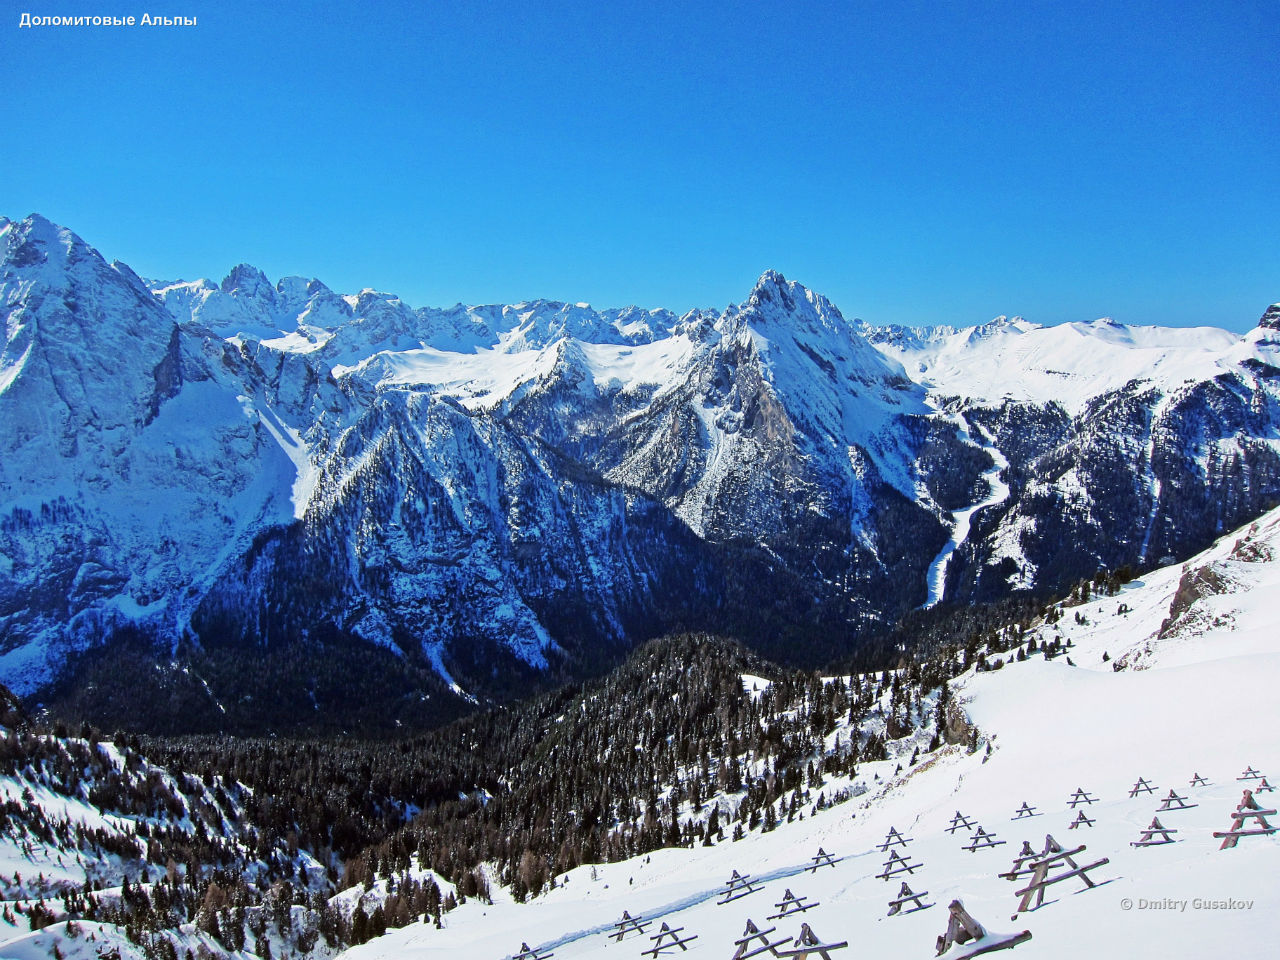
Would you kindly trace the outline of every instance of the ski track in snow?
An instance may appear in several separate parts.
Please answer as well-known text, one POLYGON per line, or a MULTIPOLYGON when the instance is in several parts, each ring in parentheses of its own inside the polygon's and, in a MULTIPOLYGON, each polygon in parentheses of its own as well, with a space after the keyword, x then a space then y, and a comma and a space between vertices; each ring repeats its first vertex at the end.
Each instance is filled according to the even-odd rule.
POLYGON ((980 501, 953 513, 954 525, 951 537, 932 562, 927 575, 928 585, 928 597, 923 607, 933 607, 944 598, 947 568, 956 550, 968 537, 973 516, 978 510, 1004 502, 1010 494, 1010 488, 1000 477, 1009 464, 982 427, 975 423, 972 433, 963 415, 956 414, 953 418, 965 441, 986 451, 993 459, 993 466, 981 475, 991 489, 989 495, 980 501), (975 443, 973 436, 975 432, 982 443, 975 443))
MULTIPOLYGON (((656 921, 723 896, 726 892, 722 883, 721 888, 703 891, 674 901, 645 913, 642 918, 646 921, 656 921)), ((538 951, 557 948, 614 930, 616 923, 608 923, 566 934, 550 942, 538 945, 538 951)), ((752 875, 746 878, 754 885, 762 885, 778 880, 794 877, 813 870, 813 863, 808 863, 782 868, 758 876, 752 875)), ((874 855, 878 851, 871 849, 856 854, 839 857, 843 861, 853 860, 874 855)))

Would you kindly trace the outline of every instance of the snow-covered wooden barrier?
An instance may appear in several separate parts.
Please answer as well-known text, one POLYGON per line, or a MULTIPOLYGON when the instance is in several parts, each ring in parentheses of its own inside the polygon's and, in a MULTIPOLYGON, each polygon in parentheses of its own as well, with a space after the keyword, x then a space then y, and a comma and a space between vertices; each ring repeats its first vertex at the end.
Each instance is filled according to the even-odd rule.
POLYGON ((1097 802, 1097 799, 1079 787, 1069 799, 1069 803, 1072 809, 1076 809, 1081 804, 1091 804, 1097 802))
POLYGON ((789 888, 785 890, 783 899, 774 905, 780 912, 766 918, 770 920, 780 919, 798 913, 802 913, 819 905, 818 901, 806 903, 807 897, 794 895, 789 888))
POLYGON ((1017 910, 1018 913, 1037 908, 1042 904, 1046 888, 1053 884, 1075 877, 1083 881, 1088 889, 1097 885, 1086 873, 1110 862, 1107 857, 1086 866, 1079 866, 1073 858, 1087 848, 1082 844, 1069 850, 1062 848, 1051 835, 1046 835, 1045 852, 1041 858, 1027 865, 1032 872, 1031 882, 1023 889, 1015 892, 1022 897, 1017 910))
POLYGON ((742 875, 735 869, 732 873, 731 879, 725 882, 727 888, 724 892, 724 897, 717 904, 725 904, 746 896, 757 891, 760 888, 752 884, 750 875, 742 875))
POLYGON ((633 918, 625 909, 621 918, 614 923, 614 932, 608 934, 608 937, 620 942, 629 934, 641 934, 652 924, 652 921, 646 921, 641 914, 633 918))
POLYGON ((1141 776, 1131 789, 1128 797, 1133 798, 1143 793, 1154 793, 1155 789, 1153 785, 1141 776))
POLYGON ((962 949, 948 955, 947 960, 960 960, 999 950, 1010 949, 1033 938, 1029 930, 1008 934, 1002 934, 988 931, 966 911, 961 901, 957 899, 949 904, 949 920, 945 933, 937 938, 936 956, 940 957, 954 946, 962 949))
POLYGON ((984 849, 1004 844, 1007 841, 995 839, 996 834, 987 832, 983 827, 978 826, 975 832, 970 839, 970 843, 962 848, 971 852, 974 852, 979 849, 984 849))
POLYGON ((889 858, 883 866, 883 872, 875 876, 879 879, 888 880, 897 875, 903 873, 911 874, 923 864, 918 863, 912 864, 909 859, 902 856, 895 850, 890 852, 889 858))
POLYGON ((904 881, 896 898, 889 901, 888 916, 904 915, 931 907, 936 904, 922 902, 922 898, 928 895, 928 891, 913 892, 908 884, 904 881), (908 903, 912 905, 904 910, 904 905, 908 903))
POLYGON ((877 848, 882 852, 887 852, 891 847, 898 846, 905 846, 907 843, 912 842, 912 838, 904 838, 896 829, 896 827, 891 826, 885 840, 877 848))
POLYGON ((806 871, 816 873, 819 868, 823 866, 830 866, 834 868, 835 864, 842 861, 843 857, 837 858, 826 852, 823 847, 819 847, 818 852, 811 858, 812 864, 805 868, 806 871))
POLYGON ((1030 876, 1032 871, 1025 864, 1036 860, 1047 854, 1048 850, 1042 853, 1033 849, 1029 841, 1024 840, 1020 852, 1016 857, 1010 870, 1000 874, 1001 878, 1013 881, 1023 876, 1030 876))
POLYGON ((811 954, 816 954, 826 960, 830 960, 829 951, 848 947, 847 941, 835 943, 824 943, 814 932, 808 923, 802 923, 800 935, 794 939, 795 945, 792 949, 779 951, 777 956, 783 958, 794 958, 794 960, 808 960, 811 954))
POLYGON ((1076 829, 1082 826, 1086 826, 1091 827, 1095 824, 1096 820, 1088 817, 1084 810, 1078 810, 1076 819, 1070 823, 1068 829, 1076 829))
POLYGON ((1024 800, 1022 804, 1017 810, 1012 820, 1024 819, 1041 815, 1036 812, 1035 808, 1031 806, 1024 800))
POLYGON ((1232 813, 1233 823, 1230 831, 1214 832, 1213 837, 1223 839, 1220 849, 1234 848, 1241 837, 1275 834, 1278 828, 1270 825, 1266 817, 1278 815, 1276 809, 1262 809, 1256 801, 1253 791, 1246 789, 1236 811, 1232 813))
POLYGON ((737 949, 733 956, 732 960, 745 960, 768 952, 775 957, 779 957, 778 948, 792 941, 792 938, 788 937, 773 942, 769 942, 769 934, 776 932, 777 927, 770 927, 764 930, 758 929, 752 920, 748 918, 743 936, 734 942, 737 949), (760 943, 753 947, 752 942, 759 939, 760 943))
POLYGON ((972 829, 975 824, 971 819, 964 815, 960 811, 956 811, 955 815, 946 831, 950 834, 962 829, 967 830, 972 829))
POLYGON ((1242 775, 1236 778, 1239 781, 1263 779, 1263 775, 1259 772, 1250 766, 1242 773, 1242 775))
POLYGON ((684 931, 684 927, 672 928, 664 921, 658 934, 652 935, 648 938, 655 943, 649 950, 642 951, 642 955, 656 957, 664 951, 671 950, 678 946, 681 950, 687 952, 687 944, 697 938, 696 934, 682 938, 678 935, 684 931))
POLYGON ((1186 809, 1190 809, 1198 806, 1198 804, 1188 803, 1186 799, 1171 789, 1168 795, 1162 801, 1161 806, 1157 808, 1157 812, 1163 812, 1186 809))
POLYGON ((1139 847, 1168 844, 1176 842, 1170 835, 1179 832, 1177 829, 1164 827, 1156 816, 1152 821, 1149 827, 1143 829, 1140 839, 1131 843, 1132 846, 1139 847))
POLYGON ((1209 781, 1197 772, 1195 772, 1190 782, 1190 787, 1205 786, 1209 785, 1209 781))
POLYGON ((548 960, 555 955, 553 952, 542 953, 535 949, 531 949, 526 941, 521 943, 521 951, 513 956, 512 960, 548 960))

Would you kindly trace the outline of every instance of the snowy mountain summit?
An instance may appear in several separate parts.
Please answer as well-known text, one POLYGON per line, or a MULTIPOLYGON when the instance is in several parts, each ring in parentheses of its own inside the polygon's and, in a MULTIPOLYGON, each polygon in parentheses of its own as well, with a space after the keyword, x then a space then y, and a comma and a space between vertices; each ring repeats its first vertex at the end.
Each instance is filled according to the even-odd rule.
POLYGON ((1280 501, 1279 343, 1273 340, 1274 306, 1252 332, 1126 326, 1106 320, 1045 327, 1014 317, 967 329, 874 328, 845 318, 826 298, 769 270, 741 303, 720 312, 610 309, 553 301, 416 309, 387 293, 337 294, 315 278, 269 279, 253 266, 239 265, 223 280, 144 282, 67 230, 35 216, 0 225, 0 294, 7 338, 0 356, 0 426, 7 455, 0 467, 0 677, 23 696, 70 697, 92 715, 111 718, 129 684, 153 685, 157 724, 199 729, 272 729, 319 722, 415 723, 448 715, 466 696, 507 695, 538 675, 588 673, 614 661, 637 640, 678 627, 731 634, 792 663, 817 663, 882 633, 906 612, 925 604, 997 599, 1015 591, 1056 592, 1100 569, 1143 568, 1186 556, 1280 501), (354 699, 334 660, 344 660, 370 689, 393 689, 388 706, 354 699))

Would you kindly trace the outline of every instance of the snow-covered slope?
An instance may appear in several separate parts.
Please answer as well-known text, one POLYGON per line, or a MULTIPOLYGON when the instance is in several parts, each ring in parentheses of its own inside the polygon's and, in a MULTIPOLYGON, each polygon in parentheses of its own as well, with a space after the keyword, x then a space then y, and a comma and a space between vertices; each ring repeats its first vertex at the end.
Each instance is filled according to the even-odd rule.
POLYGON ((933 392, 995 404, 1004 400, 1040 404, 1057 403, 1073 415, 1082 413, 1090 400, 1139 379, 1167 389, 1232 371, 1247 355, 1275 361, 1277 346, 1251 335, 1244 337, 1214 327, 1176 328, 1123 325, 1108 318, 1050 326, 1002 316, 980 326, 914 338, 878 331, 872 335, 883 352, 902 363, 914 379, 933 392))
MULTIPOLYGON (((389 957, 514 956, 523 943, 559 958, 638 956, 663 923, 695 937, 679 957, 730 957, 749 919, 777 939, 799 936, 803 920, 825 942, 848 942, 847 956, 930 956, 947 924, 947 904, 957 898, 988 931, 1033 933, 1011 956, 1063 960, 1080 958, 1264 956, 1275 936, 1280 835, 1245 837, 1225 851, 1213 832, 1228 830, 1244 789, 1261 786, 1248 770, 1279 781, 1280 643, 1274 629, 1280 580, 1280 512, 1273 512, 1181 566, 1159 570, 1111 595, 1057 609, 987 671, 970 670, 950 686, 981 735, 976 751, 947 747, 858 799, 823 810, 807 809, 805 819, 708 847, 663 850, 634 860, 574 869, 554 889, 522 906, 497 893, 492 904, 469 902, 450 915, 443 931, 416 923, 343 954, 353 960, 389 957), (1016 912, 1026 879, 1003 880, 1025 842, 1040 852, 1049 834, 1073 855, 1095 886, 1073 878, 1051 885, 1038 909, 1016 912), (879 879, 889 855, 879 848, 893 827, 910 841, 897 849, 915 869, 889 880, 879 879), (904 879, 932 908, 893 916, 887 910, 904 879), (618 942, 607 937, 624 913, 654 921, 645 932, 618 942), (1154 817, 1174 831, 1167 846, 1134 847, 1154 817), (724 904, 720 902, 733 871, 750 876, 758 889, 724 904), (815 906, 801 915, 770 919, 787 890, 815 906), (966 851, 977 825, 994 835, 997 846, 966 851), (1159 811, 1170 791, 1185 799, 1186 808, 1159 811), (820 848, 841 860, 810 870, 820 848), (950 832, 957 811, 975 827, 950 832), (1155 791, 1130 794, 1143 778, 1155 791), (1071 827, 1082 811, 1092 823, 1071 827), (1035 815, 1016 817, 1025 802, 1035 815)), ((1274 809, 1276 793, 1258 792, 1261 807, 1274 809)), ((759 691, 760 678, 744 678, 749 690, 759 691)), ((943 957, 966 955, 957 945, 943 957)))

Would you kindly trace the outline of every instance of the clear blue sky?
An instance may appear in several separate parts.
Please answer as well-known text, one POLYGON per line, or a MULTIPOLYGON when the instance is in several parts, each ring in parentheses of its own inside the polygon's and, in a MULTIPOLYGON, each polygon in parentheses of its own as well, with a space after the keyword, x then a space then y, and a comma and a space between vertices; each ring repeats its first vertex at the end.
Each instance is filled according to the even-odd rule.
POLYGON ((279 275, 317 276, 344 293, 368 286, 395 292, 414 305, 511 301, 536 297, 679 308, 741 300, 766 267, 828 294, 846 314, 877 322, 979 322, 1004 312, 1047 323, 1109 315, 1126 322, 1251 326, 1280 290, 1280 2, 1107 0, 799 3, 669 2, 254 3, 169 0, 161 4, 26 0, 8 6, 0 25, 4 72, 0 213, 16 218, 38 210, 149 277, 220 277, 242 260, 279 275), (196 14, 197 28, 18 28, 19 14, 151 12, 196 14))

